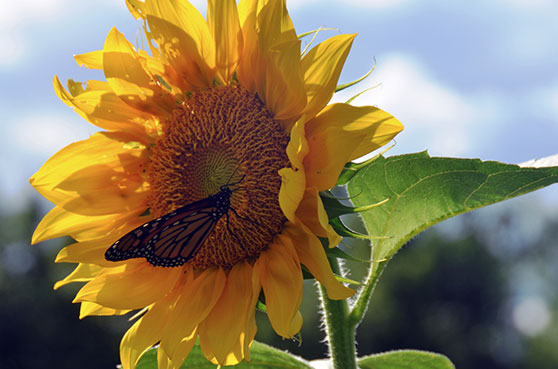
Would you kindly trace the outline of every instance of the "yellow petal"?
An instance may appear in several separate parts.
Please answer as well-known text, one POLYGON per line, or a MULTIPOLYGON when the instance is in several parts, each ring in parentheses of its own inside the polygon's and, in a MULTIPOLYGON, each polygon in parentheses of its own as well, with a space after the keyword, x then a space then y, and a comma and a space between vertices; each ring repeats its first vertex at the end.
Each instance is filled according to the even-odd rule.
POLYGON ((335 185, 345 163, 364 155, 382 146, 391 140, 403 127, 400 122, 388 113, 371 106, 356 107, 345 104, 334 104, 328 106, 319 114, 305 125, 309 148, 309 152, 304 161, 306 173, 307 187, 315 186, 319 191, 330 189, 335 185))
POLYGON ((302 60, 301 66, 304 76, 304 82, 306 91, 308 98, 308 103, 305 110, 305 114, 309 117, 315 116, 329 101, 333 95, 343 66, 356 34, 350 35, 339 35, 328 39, 322 42, 308 52, 302 60))
POLYGON ((149 309, 126 333, 122 339, 120 347, 120 355, 123 369, 130 369, 135 368, 137 362, 143 353, 155 344, 161 339, 163 330, 167 322, 169 313, 174 305, 177 295, 176 291, 172 292, 163 299, 152 305, 149 309))
MULTIPOLYGON (((257 330, 255 315, 256 310, 252 308, 246 322, 246 332, 244 337, 245 359, 246 361, 250 361, 250 352, 249 348, 252 344, 254 340, 257 330)), ((256 306, 261 290, 261 283, 259 279, 258 273, 254 272, 252 275, 252 300, 249 306, 256 306)))
POLYGON ((253 92, 260 91, 260 99, 266 96, 261 94, 265 85, 265 64, 260 54, 257 28, 257 10, 258 0, 240 0, 238 6, 239 18, 242 26, 243 38, 243 43, 244 47, 242 57, 238 65, 237 76, 241 85, 253 92))
POLYGON ((103 69, 103 50, 99 50, 90 52, 73 56, 79 66, 84 66, 91 69, 103 69))
POLYGON ((121 215, 95 216, 85 216, 76 214, 63 209, 62 207, 56 206, 44 216, 37 226, 32 236, 32 245, 49 239, 70 235, 72 231, 78 233, 96 226, 103 226, 107 222, 111 222, 113 219, 121 217, 121 215))
POLYGON ((150 34, 159 47, 161 54, 177 73, 191 85, 200 88, 212 87, 215 70, 215 44, 205 20, 198 10, 187 1, 172 0, 164 1, 146 0, 142 16, 149 22, 150 34))
POLYGON ((273 114, 275 119, 282 121, 285 129, 289 130, 292 123, 298 119, 306 105, 307 101, 299 60, 300 56, 300 40, 288 41, 275 46, 269 51, 267 61, 265 94, 260 96, 265 96, 264 101, 269 110, 273 114))
POLYGON ((272 326, 277 333, 285 338, 290 338, 300 331, 302 323, 299 313, 299 309, 302 297, 302 283, 303 279, 299 261, 291 239, 282 235, 279 235, 276 242, 270 245, 268 249, 262 252, 255 264, 255 269, 257 272, 265 295, 267 312, 269 318, 272 326))
POLYGON ((298 39, 293 23, 288 13, 285 0, 263 0, 258 3, 257 13, 257 19, 258 23, 260 46, 263 50, 268 50, 279 44, 286 42, 293 41, 298 39))
POLYGON ((90 264, 79 264, 67 277, 62 280, 55 283, 54 288, 55 290, 67 284, 75 282, 87 282, 102 274, 107 272, 105 268, 96 265, 90 264))
POLYGON ((213 308, 221 295, 226 281, 226 276, 221 268, 211 268, 204 270, 196 279, 192 278, 193 271, 189 273, 184 289, 178 301, 169 318, 169 322, 165 328, 161 344, 165 352, 174 360, 175 351, 183 338, 192 334, 200 322, 206 318, 213 308))
POLYGON ((58 254, 55 261, 58 262, 85 262, 111 268, 126 262, 114 262, 105 260, 105 252, 114 242, 132 230, 138 227, 147 221, 153 218, 145 217, 139 217, 137 215, 119 227, 113 228, 107 231, 105 235, 101 237, 85 241, 77 242, 63 248, 58 254))
POLYGON ((326 288, 328 297, 334 300, 338 300, 347 298, 353 295, 355 291, 343 285, 335 278, 323 247, 321 243, 317 237, 302 229, 301 227, 291 226, 284 231, 292 238, 296 251, 301 263, 305 265, 315 278, 326 288))
POLYGON ((341 241, 341 237, 337 234, 329 223, 329 219, 321 199, 318 192, 315 188, 307 188, 304 194, 304 196, 296 212, 296 215, 305 226, 316 235, 320 237, 327 237, 329 241, 329 247, 334 247, 341 241))
POLYGON ((293 222, 295 221, 295 213, 304 194, 305 188, 305 175, 303 171, 296 171, 290 168, 284 168, 279 170, 279 174, 282 178, 282 183, 279 194, 279 203, 285 217, 289 220, 293 222))
POLYGON ((77 241, 84 241, 93 239, 97 239, 108 234, 111 230, 125 228, 131 229, 128 224, 132 223, 140 225, 150 220, 146 217, 139 215, 145 212, 145 209, 140 209, 134 212, 120 214, 96 216, 81 215, 70 212, 56 205, 50 212, 45 215, 36 228, 32 237, 32 245, 50 239, 65 236, 70 236, 77 241))
POLYGON ((247 320, 255 309, 254 292, 252 288, 252 281, 253 267, 247 263, 238 263, 232 267, 227 277, 227 282, 220 298, 211 312, 199 327, 200 345, 205 356, 210 360, 215 359, 221 365, 234 365, 243 360, 248 347, 245 347, 244 340, 246 333, 247 320))
POLYGON ((242 53, 243 45, 243 38, 238 15, 237 6, 235 0, 209 0, 207 12, 208 25, 215 42, 217 75, 221 83, 228 84, 231 79, 233 74, 236 69, 242 53))
POLYGON ((70 211, 85 215, 102 215, 126 212, 141 208, 145 209, 145 198, 146 194, 141 173, 147 162, 146 151, 139 147, 128 147, 126 143, 137 140, 135 136, 120 132, 100 132, 95 134, 88 139, 74 143, 61 150, 50 158, 30 180, 35 189, 50 201, 70 211))
POLYGON ((126 4, 130 12, 134 17, 134 18, 139 19, 143 14, 144 6, 144 2, 140 0, 126 0, 126 4))
POLYGON ((256 4, 244 2, 238 5, 242 12, 240 16, 244 21, 242 26, 245 42, 244 54, 238 69, 238 78, 242 85, 257 93, 274 117, 282 123, 285 129, 289 131, 291 126, 300 116, 306 104, 306 96, 302 73, 300 67, 300 44, 283 0, 257 3, 259 12, 255 13, 256 4))
POLYGON ((242 26, 247 22, 250 17, 254 17, 254 20, 257 13, 257 7, 258 1, 256 0, 240 0, 237 7, 238 11, 239 19, 240 23, 242 26))
POLYGON ((152 266, 146 262, 141 262, 138 267, 118 273, 102 276, 95 279, 86 284, 77 294, 74 302, 90 301, 108 307, 116 309, 139 309, 147 306, 165 296, 170 289, 176 284, 178 278, 182 272, 182 268, 165 268, 152 266))
POLYGON ((132 211, 141 208, 146 208, 147 194, 143 178, 139 175, 131 176, 127 173, 122 173, 111 168, 107 165, 97 165, 84 168, 72 174, 56 186, 55 189, 73 195, 72 197, 61 203, 59 205, 70 211, 86 215, 101 215, 119 213, 132 211))
POLYGON ((196 342, 197 334, 197 328, 187 337, 181 340, 178 344, 176 348, 172 358, 167 354, 162 346, 159 346, 157 355, 158 365, 158 369, 180 369, 186 358, 189 354, 196 342))
POLYGON ((117 237, 110 238, 112 239, 103 238, 99 240, 94 240, 79 242, 77 242, 63 248, 57 255, 55 262, 86 262, 92 264, 109 267, 113 267, 119 264, 105 260, 104 253, 110 246, 114 242, 119 238, 117 237))
POLYGON ((82 117, 93 124, 103 129, 128 131, 140 135, 145 133, 145 122, 152 120, 153 116, 145 113, 133 108, 124 102, 113 92, 104 88, 98 88, 103 85, 98 81, 90 81, 88 82, 86 91, 75 96, 67 92, 59 80, 56 75, 53 81, 55 92, 60 99, 67 105, 75 110, 82 117))
POLYGON ((103 67, 107 81, 116 95, 126 103, 134 108, 148 113, 165 117, 169 113, 176 107, 176 98, 170 94, 168 90, 161 86, 156 77, 150 74, 140 61, 141 58, 134 48, 115 27, 109 33, 106 39, 103 52, 103 67))
POLYGON ((90 302, 82 302, 80 308, 80 314, 79 318, 82 319, 88 316, 105 316, 118 315, 122 315, 126 314, 132 310, 121 310, 109 308, 90 302))

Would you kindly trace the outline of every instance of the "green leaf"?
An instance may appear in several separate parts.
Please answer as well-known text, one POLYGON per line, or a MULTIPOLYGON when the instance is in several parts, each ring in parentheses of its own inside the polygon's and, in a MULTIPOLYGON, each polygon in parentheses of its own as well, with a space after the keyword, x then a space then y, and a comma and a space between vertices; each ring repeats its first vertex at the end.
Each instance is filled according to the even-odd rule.
MULTIPOLYGON (((233 367, 240 369, 267 369, 271 368, 278 369, 311 369, 311 366, 307 362, 300 358, 267 345, 254 341, 250 350, 251 362, 243 362, 233 367)), ((218 366, 213 364, 204 357, 197 342, 181 368, 186 369, 214 369, 218 366)), ((157 369, 157 348, 152 348, 145 353, 141 358, 135 369, 157 369)))
POLYGON ((373 241, 375 260, 389 258, 413 236, 439 222, 450 217, 536 190, 554 183, 558 182, 558 167, 536 168, 520 168, 519 166, 475 159, 435 158, 424 152, 387 158, 381 157, 363 167, 357 168, 351 167, 352 176, 346 188, 356 207, 373 204, 388 198, 387 202, 379 206, 361 213, 368 234, 378 237, 387 237, 373 241))
POLYGON ((361 369, 455 369, 455 367, 447 357, 442 355, 425 351, 411 350, 397 350, 373 355, 359 359, 358 364, 361 369))

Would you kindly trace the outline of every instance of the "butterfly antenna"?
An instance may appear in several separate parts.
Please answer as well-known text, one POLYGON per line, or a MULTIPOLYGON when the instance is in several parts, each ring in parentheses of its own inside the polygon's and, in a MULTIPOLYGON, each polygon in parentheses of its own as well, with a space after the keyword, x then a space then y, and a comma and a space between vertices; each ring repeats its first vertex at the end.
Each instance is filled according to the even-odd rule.
POLYGON ((233 172, 230 176, 225 185, 226 186, 231 186, 235 184, 239 183, 243 180, 245 176, 243 176, 241 180, 237 182, 233 183, 231 183, 231 181, 234 176, 237 172, 240 167, 240 163, 235 169, 233 172))

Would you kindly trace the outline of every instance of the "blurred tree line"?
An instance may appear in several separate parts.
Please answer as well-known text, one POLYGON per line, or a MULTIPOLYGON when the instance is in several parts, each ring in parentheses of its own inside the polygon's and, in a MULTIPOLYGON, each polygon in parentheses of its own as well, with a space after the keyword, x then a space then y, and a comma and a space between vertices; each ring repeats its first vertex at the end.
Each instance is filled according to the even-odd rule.
MULTIPOLYGON (((458 368, 509 369, 555 369, 558 357, 558 217, 544 216, 535 202, 516 201, 458 217, 418 236, 398 253, 386 269, 374 293, 371 306, 358 331, 359 354, 364 355, 395 349, 407 348, 429 350, 447 355, 458 368)), ((79 321, 79 305, 71 303, 79 286, 70 285, 53 292, 52 285, 73 270, 73 264, 53 264, 56 253, 72 240, 62 239, 48 241, 36 246, 29 246, 32 231, 44 213, 37 204, 32 204, 28 209, 16 214, 0 214, 0 368, 10 369, 23 368, 115 368, 119 361, 118 350, 121 337, 129 326, 128 317, 89 317, 79 321)), ((263 313, 257 314, 259 332, 256 339, 310 359, 325 357, 327 348, 322 343, 323 337, 314 286, 307 280, 302 308, 305 321, 300 341, 281 340, 272 330, 263 313)), ((367 265, 347 263, 346 267, 353 279, 361 278, 367 265)), ((363 244, 344 245, 356 256, 367 258, 368 247, 363 244)))

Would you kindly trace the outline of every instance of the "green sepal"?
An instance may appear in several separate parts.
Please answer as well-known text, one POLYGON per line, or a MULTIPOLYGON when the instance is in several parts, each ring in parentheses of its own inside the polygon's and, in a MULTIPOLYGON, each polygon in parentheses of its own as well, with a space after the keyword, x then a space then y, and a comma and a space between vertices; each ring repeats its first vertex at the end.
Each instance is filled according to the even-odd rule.
POLYGON ((324 28, 320 27, 318 29, 302 33, 297 35, 297 38, 300 39, 307 36, 312 34, 316 34, 321 31, 326 30, 339 30, 336 28, 324 28))
POLYGON ((338 218, 330 219, 330 224, 334 229, 336 233, 342 236, 347 237, 351 237, 356 239, 375 240, 386 239, 390 237, 384 236, 372 236, 360 233, 357 232, 349 228, 338 218))
POLYGON ((356 174, 361 170, 369 166, 376 160, 381 157, 386 152, 395 145, 392 145, 382 151, 377 155, 365 161, 360 163, 356 163, 352 162, 346 163, 338 179, 337 186, 342 186, 348 184, 354 176, 356 174))
POLYGON ((344 103, 349 104, 350 104, 357 98, 363 94, 367 92, 380 86, 379 84, 365 89, 359 92, 351 97, 344 103))
POLYGON ((301 55, 305 55, 308 50, 313 43, 317 36, 320 31, 325 30, 337 30, 334 28, 323 28, 321 27, 316 30, 305 33, 298 37, 300 38, 303 37, 312 33, 314 33, 313 37, 312 38, 308 44, 305 47, 301 53, 301 55))
POLYGON ((334 273, 334 276, 337 281, 344 283, 346 283, 359 286, 363 284, 362 283, 346 277, 340 276, 334 273))
POLYGON ((369 260, 361 259, 347 253, 338 247, 336 247, 332 248, 326 249, 326 254, 328 258, 333 257, 340 259, 341 259, 362 263, 371 263, 371 261, 369 260))
POLYGON ((388 198, 377 203, 364 206, 354 207, 347 206, 342 204, 337 198, 329 196, 329 194, 320 193, 320 195, 327 214, 330 220, 338 217, 342 215, 351 214, 365 211, 380 206, 390 200, 388 198))
POLYGON ((337 86, 334 92, 338 92, 350 87, 362 81, 368 77, 374 70, 376 66, 376 62, 374 59, 374 64, 372 68, 365 74, 359 78, 353 81, 343 84, 337 86))

